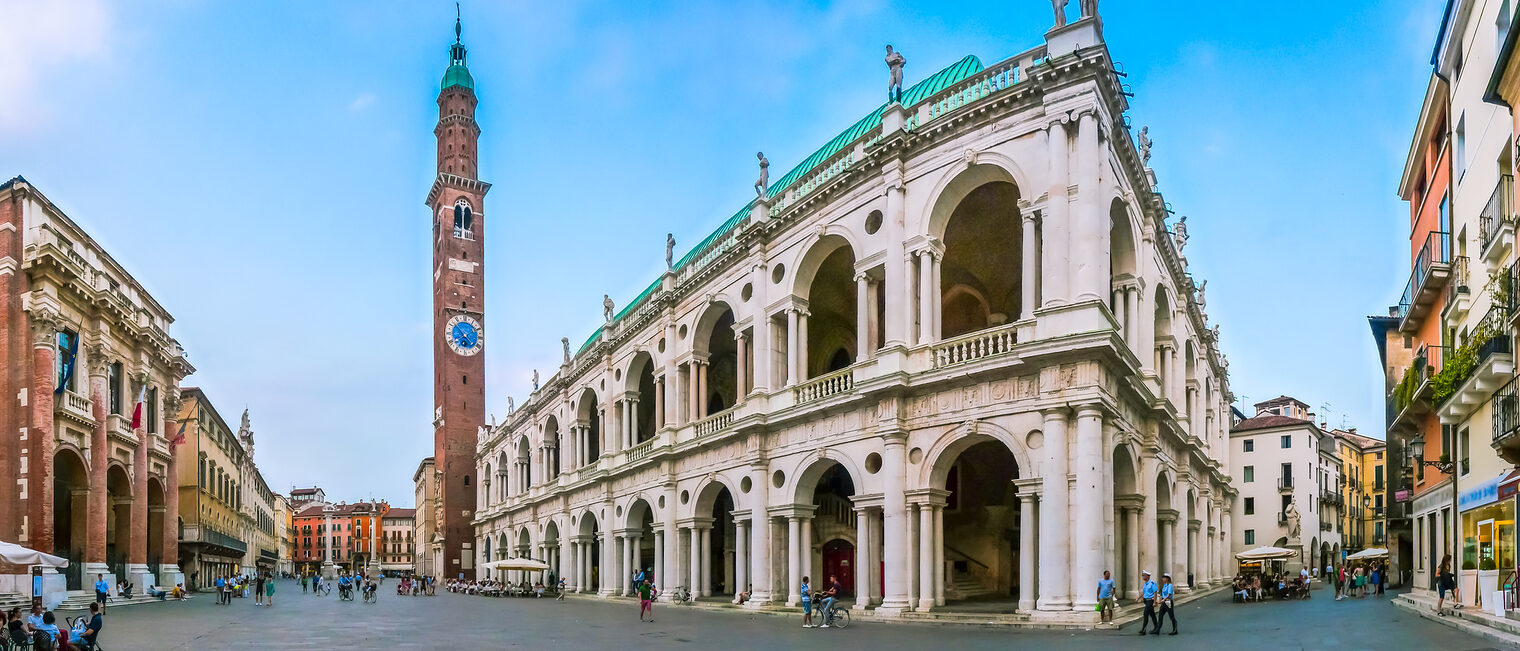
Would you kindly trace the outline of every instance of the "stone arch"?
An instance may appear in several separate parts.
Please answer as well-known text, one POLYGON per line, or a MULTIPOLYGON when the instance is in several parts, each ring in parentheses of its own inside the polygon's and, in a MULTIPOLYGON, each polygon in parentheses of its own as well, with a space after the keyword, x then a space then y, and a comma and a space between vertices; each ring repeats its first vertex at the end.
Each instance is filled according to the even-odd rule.
POLYGON ((557 477, 562 471, 562 452, 564 448, 564 441, 560 430, 558 418, 551 413, 545 419, 542 432, 542 439, 545 447, 551 451, 546 460, 546 464, 549 480, 557 477))
POLYGON ((87 505, 84 493, 89 487, 89 471, 83 454, 71 445, 60 445, 51 462, 53 466, 54 500, 52 516, 54 538, 51 553, 70 559, 70 564, 65 570, 69 590, 83 589, 82 568, 87 534, 86 529, 87 505))
POLYGON ((823 455, 813 454, 803 455, 793 466, 789 474, 790 490, 782 489, 781 494, 791 493, 793 504, 805 506, 814 504, 814 492, 819 481, 826 473, 836 465, 841 467, 853 485, 857 494, 865 493, 864 474, 851 457, 833 450, 825 449, 823 455))
MULTIPOLYGON (((108 494, 106 537, 106 561, 111 570, 119 576, 126 576, 127 555, 130 548, 131 526, 131 503, 134 498, 132 491, 132 482, 127 467, 118 461, 112 460, 108 464, 106 473, 107 477, 106 486, 108 494)), ((234 531, 224 531, 224 533, 237 533, 234 531)), ((235 495, 231 499, 235 501, 235 495)))
MULTIPOLYGON (((995 165, 973 164, 954 177, 933 204, 928 234, 943 244, 942 260, 934 271, 936 297, 920 296, 918 301, 937 301, 939 309, 938 324, 918 324, 932 336, 949 338, 1001 325, 1030 316, 1023 313, 1026 287, 1023 276, 1024 240, 1026 236, 1021 208, 1022 186, 1004 169, 995 165)), ((920 257, 918 274, 924 274, 928 258, 920 257)))
POLYGON ((1140 226, 1135 220, 1129 206, 1121 197, 1116 196, 1111 200, 1109 209, 1110 229, 1110 238, 1109 259, 1111 276, 1117 279, 1125 276, 1138 277, 1139 248, 1136 233, 1141 232, 1140 226))
POLYGON ((793 278, 793 294, 806 305, 808 312, 805 324, 799 322, 799 341, 806 340, 799 373, 804 380, 847 367, 857 359, 859 350, 858 303, 860 299, 855 274, 856 250, 846 236, 826 232, 808 247, 797 263, 797 270, 793 278))
POLYGON ((717 473, 710 477, 703 477, 692 492, 691 509, 690 517, 703 517, 712 512, 716 501, 721 492, 726 489, 734 503, 734 508, 739 509, 738 497, 742 494, 737 490, 737 485, 728 477, 721 473, 717 473))
POLYGON ((1139 456, 1133 445, 1127 442, 1122 442, 1114 446, 1112 457, 1115 481, 1114 482, 1115 495, 1138 494, 1141 489, 1139 456))
POLYGON ((979 152, 976 157, 976 162, 966 166, 955 165, 947 169, 930 192, 929 212, 922 229, 913 232, 943 240, 951 214, 967 195, 980 186, 994 182, 1007 182, 1019 188, 1030 188, 1034 187, 1019 165, 1010 158, 995 152, 979 152))
MULTIPOLYGON (((701 394, 698 414, 700 418, 733 406, 738 402, 738 368, 737 345, 734 328, 736 313, 728 302, 715 299, 704 308, 692 331, 693 352, 700 356, 705 356, 706 364, 700 372, 705 374, 705 392, 701 394)), ((688 376, 688 381, 699 379, 688 376)))
POLYGON ((950 465, 961 452, 978 443, 988 440, 995 440, 1003 444, 1013 456, 1023 477, 1039 476, 1022 441, 1002 426, 988 421, 969 421, 946 430, 934 441, 925 453, 924 461, 919 470, 918 486, 944 488, 950 465))
POLYGON ((497 535, 497 542, 495 559, 499 560, 507 558, 510 556, 509 552, 511 544, 506 531, 499 531, 497 535))
POLYGON ((625 372, 623 386, 624 390, 635 395, 637 400, 634 412, 636 437, 635 444, 653 438, 658 425, 656 421, 656 403, 658 396, 655 386, 655 363, 650 353, 640 350, 630 362, 625 372))
POLYGON ((604 425, 602 421, 601 403, 597 394, 594 389, 588 386, 582 389, 575 403, 577 425, 589 428, 586 444, 587 448, 579 454, 589 462, 594 462, 601 456, 602 451, 608 448, 603 437, 604 425))

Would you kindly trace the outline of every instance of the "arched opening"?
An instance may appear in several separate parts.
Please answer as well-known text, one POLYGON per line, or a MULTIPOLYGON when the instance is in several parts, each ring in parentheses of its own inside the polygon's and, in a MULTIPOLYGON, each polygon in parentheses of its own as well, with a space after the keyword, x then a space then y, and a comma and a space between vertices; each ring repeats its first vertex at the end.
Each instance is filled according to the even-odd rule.
POLYGON ((1181 559, 1183 567, 1183 576, 1174 578, 1174 582, 1181 586, 1193 587, 1196 570, 1195 565, 1198 554, 1194 525, 1200 519, 1196 509, 1198 501, 1196 491, 1188 489, 1184 506, 1185 511, 1179 524, 1178 535, 1183 536, 1183 558, 1181 559))
POLYGON ((496 500, 500 501, 513 494, 510 484, 511 475, 508 470, 510 463, 506 450, 499 452, 496 458, 496 500))
POLYGON ((481 493, 480 504, 487 507, 495 501, 495 496, 492 492, 493 476, 491 463, 488 461, 484 466, 480 475, 481 479, 480 483, 481 489, 481 493))
MULTIPOLYGON (((159 576, 160 569, 164 561, 164 543, 163 536, 166 516, 165 495, 162 481, 155 477, 150 477, 147 490, 148 507, 147 544, 149 571, 155 577, 159 576)), ((168 561, 177 563, 177 557, 168 561)))
POLYGON ((1154 482, 1156 509, 1156 540, 1142 541, 1155 549, 1158 568, 1153 576, 1159 583, 1162 574, 1171 572, 1176 565, 1173 542, 1179 513, 1174 509, 1172 497, 1172 484, 1165 472, 1158 474, 1154 482))
POLYGON ((551 414, 544 423, 543 438, 546 454, 547 479, 551 481, 559 476, 562 471, 562 438, 560 433, 557 419, 551 414))
POLYGON ((526 493, 533 484, 531 456, 531 450, 528 438, 525 434, 518 439, 516 462, 516 470, 518 474, 518 484, 516 488, 519 493, 526 493))
POLYGON ((543 545, 545 561, 551 568, 545 572, 542 579, 547 587, 557 585, 559 578, 563 572, 563 547, 561 543, 557 523, 551 519, 545 526, 543 545))
POLYGON ((944 232, 944 257, 938 281, 941 295, 940 336, 949 338, 1008 323, 1026 316, 1021 314, 1022 289, 1020 276, 1023 256, 1023 233, 1018 204, 1020 193, 1017 186, 1007 181, 992 181, 976 187, 962 198, 951 213, 944 232))
MULTIPOLYGON (((694 511, 699 526, 705 519, 707 528, 698 532, 696 543, 699 548, 694 553, 700 560, 700 579, 691 582, 699 587, 701 596, 724 595, 732 596, 735 592, 737 547, 736 526, 731 512, 736 508, 733 494, 724 483, 713 481, 699 489, 694 511)), ((692 554, 691 541, 687 541, 688 554, 692 554)))
POLYGON ((583 428, 583 438, 580 455, 583 464, 595 463, 600 457, 605 444, 602 439, 602 418, 597 395, 592 389, 588 388, 582 392, 577 404, 577 412, 579 423, 583 428))
POLYGON ((579 535, 581 551, 578 553, 580 566, 576 573, 580 592, 596 592, 600 587, 602 570, 600 566, 602 541, 600 539, 601 532, 595 517, 589 510, 580 515, 579 524, 579 535))
POLYGON ((1175 388, 1170 377, 1173 372, 1175 345, 1172 341, 1172 305, 1165 286, 1157 286, 1155 293, 1154 327, 1155 347, 1152 367, 1156 372, 1161 385, 1163 397, 1171 397, 1175 388))
POLYGON ((944 597, 946 601, 1017 597, 1020 591, 1019 552, 1022 532, 1020 525, 1021 506, 1014 481, 1020 477, 1019 463, 1003 441, 978 436, 956 454, 946 454, 937 465, 950 464, 944 471, 944 489, 947 493, 943 518, 944 597))
POLYGON ((806 559, 801 574, 810 577, 815 590, 827 590, 833 580, 839 583, 841 596, 856 596, 858 530, 853 498, 857 493, 855 481, 844 466, 830 459, 822 459, 813 463, 799 478, 799 492, 798 503, 813 504, 814 510, 809 535, 803 541, 802 557, 806 559), (808 476, 817 476, 809 486, 808 476))
POLYGON ((53 461, 54 503, 53 521, 54 543, 51 553, 69 559, 69 565, 63 570, 67 577, 66 582, 69 590, 83 590, 82 571, 87 524, 87 499, 89 484, 88 472, 82 458, 73 449, 60 449, 55 455, 53 461))
POLYGON ((703 418, 733 406, 737 402, 738 374, 737 344, 734 329, 735 317, 733 311, 726 303, 716 302, 709 306, 697 324, 696 335, 696 351, 699 356, 705 355, 706 363, 698 367, 697 375, 693 378, 688 374, 688 382, 695 378, 700 409, 697 418, 703 418))
POLYGON ((658 395, 655 386, 654 363, 650 353, 640 352, 634 358, 627 372, 627 389, 637 397, 636 407, 633 411, 634 425, 634 445, 653 438, 659 425, 656 421, 656 411, 658 395))
POLYGON ((107 484, 109 509, 107 515, 107 562, 109 569, 119 577, 126 577, 127 555, 130 547, 131 519, 130 515, 132 498, 130 477, 123 466, 111 463, 107 471, 107 484))
POLYGON ((841 237, 828 237, 820 241, 818 247, 834 247, 818 264, 803 299, 807 300, 809 314, 806 323, 806 378, 812 378, 845 368, 856 360, 858 331, 857 284, 854 279, 855 260, 852 249, 841 237))
MULTIPOLYGON (((630 579, 641 569, 646 576, 653 577, 656 587, 660 587, 660 578, 654 575, 656 544, 653 526, 654 522, 653 510, 648 502, 640 498, 629 505, 627 513, 627 527, 637 532, 634 546, 631 555, 633 566, 628 572, 630 579)), ((630 584, 631 589, 638 587, 630 584)))
POLYGON ((509 551, 510 545, 506 532, 501 532, 498 536, 494 560, 502 560, 510 557, 509 551))
POLYGON ((1131 453, 1129 445, 1119 445, 1114 448, 1112 456, 1112 468, 1114 480, 1115 532, 1116 558, 1118 562, 1113 577, 1118 587, 1128 597, 1133 598, 1139 595, 1138 574, 1146 568, 1139 567, 1139 549, 1142 542, 1139 516, 1145 499, 1140 493, 1136 469, 1137 461, 1131 453))

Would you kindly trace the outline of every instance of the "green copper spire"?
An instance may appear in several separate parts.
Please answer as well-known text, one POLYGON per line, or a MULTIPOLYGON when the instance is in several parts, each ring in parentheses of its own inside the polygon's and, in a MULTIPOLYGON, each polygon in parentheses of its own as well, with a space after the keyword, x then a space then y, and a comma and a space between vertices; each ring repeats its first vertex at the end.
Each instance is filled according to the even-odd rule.
POLYGON ((443 78, 441 88, 446 89, 453 86, 461 86, 473 90, 473 79, 466 65, 466 49, 462 42, 462 18, 459 14, 459 6, 456 2, 456 23, 455 27, 456 41, 449 49, 450 57, 450 65, 443 78))

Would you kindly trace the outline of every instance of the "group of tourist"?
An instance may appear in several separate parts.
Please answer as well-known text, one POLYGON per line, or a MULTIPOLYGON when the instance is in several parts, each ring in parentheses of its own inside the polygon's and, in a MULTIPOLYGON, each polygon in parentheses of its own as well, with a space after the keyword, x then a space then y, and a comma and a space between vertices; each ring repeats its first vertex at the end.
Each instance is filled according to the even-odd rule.
POLYGON ((1312 579, 1306 569, 1297 576, 1292 576, 1285 572, 1241 574, 1234 578, 1232 585, 1235 600, 1240 602, 1261 601, 1268 599, 1297 599, 1308 598, 1312 579))
MULTIPOLYGON (((233 597, 244 598, 249 591, 253 592, 256 605, 267 606, 272 606, 273 598, 275 591, 275 579, 269 572, 258 572, 251 575, 218 576, 215 580, 215 586, 218 605, 230 605, 233 597)), ((176 593, 183 593, 177 585, 176 593)))
POLYGON ((398 585, 397 594, 403 596, 433 596, 435 593, 435 580, 432 576, 423 575, 418 577, 404 576, 398 585))
POLYGON ((1327 566, 1326 571, 1335 585, 1337 601, 1349 597, 1363 598, 1369 595, 1382 596, 1385 592, 1389 570, 1387 560, 1372 560, 1334 566, 1327 566))
POLYGON ((79 617, 71 628, 61 629, 58 625, 58 619, 53 611, 45 611, 41 605, 34 605, 29 616, 23 617, 21 608, 12 608, 6 615, 6 634, 9 643, 17 648, 29 648, 39 651, 54 649, 69 651, 76 647, 93 648, 103 627, 103 609, 100 601, 90 603, 90 617, 79 617))
MULTIPOLYGON (((535 582, 531 582, 527 580, 517 583, 510 581, 499 581, 490 579, 480 580, 467 580, 460 579, 447 581, 446 590, 453 593, 472 595, 493 596, 525 596, 542 597, 554 584, 547 584, 541 579, 535 582)), ((564 588, 564 582, 560 581, 557 587, 562 592, 564 588)))

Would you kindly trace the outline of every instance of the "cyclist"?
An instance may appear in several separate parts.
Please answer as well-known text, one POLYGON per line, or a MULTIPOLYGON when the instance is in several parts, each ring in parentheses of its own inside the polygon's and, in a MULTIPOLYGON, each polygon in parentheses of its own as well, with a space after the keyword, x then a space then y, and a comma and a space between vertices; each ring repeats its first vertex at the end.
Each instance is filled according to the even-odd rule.
POLYGON ((827 589, 821 594, 825 598, 823 606, 824 622, 819 628, 828 628, 833 622, 833 607, 841 589, 836 577, 831 575, 827 589))

